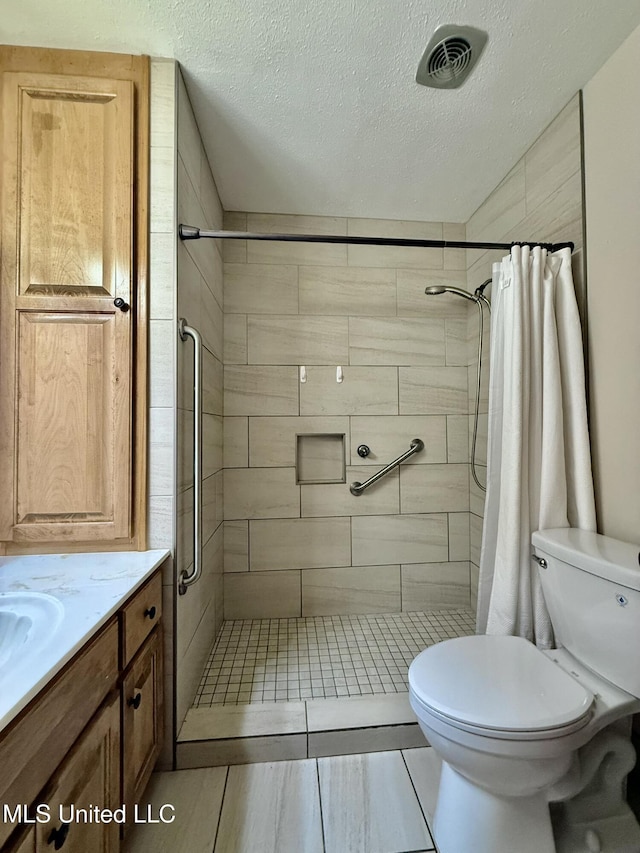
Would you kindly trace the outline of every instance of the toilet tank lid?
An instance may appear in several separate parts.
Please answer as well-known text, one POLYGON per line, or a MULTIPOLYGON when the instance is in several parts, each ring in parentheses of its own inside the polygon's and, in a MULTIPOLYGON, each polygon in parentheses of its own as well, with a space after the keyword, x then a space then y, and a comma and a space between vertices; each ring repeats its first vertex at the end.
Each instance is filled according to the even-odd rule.
POLYGON ((532 543, 536 552, 545 554, 590 573, 631 589, 640 591, 640 546, 617 540, 589 531, 572 528, 560 528, 537 531, 532 534, 532 543))

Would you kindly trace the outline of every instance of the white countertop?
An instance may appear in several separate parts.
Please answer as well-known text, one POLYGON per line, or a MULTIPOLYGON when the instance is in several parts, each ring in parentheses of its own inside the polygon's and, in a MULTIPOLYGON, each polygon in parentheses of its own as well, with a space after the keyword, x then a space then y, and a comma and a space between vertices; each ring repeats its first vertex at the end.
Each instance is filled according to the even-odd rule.
POLYGON ((170 553, 166 550, 152 550, 143 552, 121 552, 0 557, 0 593, 29 591, 48 594, 59 600, 64 608, 64 614, 60 624, 44 649, 28 661, 28 666, 16 666, 0 685, 0 731, 4 728, 120 607, 123 603, 153 572, 170 553))

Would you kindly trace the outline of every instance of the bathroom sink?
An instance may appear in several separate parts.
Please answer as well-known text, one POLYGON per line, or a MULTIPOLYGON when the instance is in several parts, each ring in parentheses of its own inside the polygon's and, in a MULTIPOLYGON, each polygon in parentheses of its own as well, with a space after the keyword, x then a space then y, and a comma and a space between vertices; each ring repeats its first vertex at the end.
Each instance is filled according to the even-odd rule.
POLYGON ((0 681, 16 667, 20 666, 43 648, 55 634, 62 620, 64 608, 61 602, 52 596, 44 593, 22 591, 16 592, 0 593, 0 681))

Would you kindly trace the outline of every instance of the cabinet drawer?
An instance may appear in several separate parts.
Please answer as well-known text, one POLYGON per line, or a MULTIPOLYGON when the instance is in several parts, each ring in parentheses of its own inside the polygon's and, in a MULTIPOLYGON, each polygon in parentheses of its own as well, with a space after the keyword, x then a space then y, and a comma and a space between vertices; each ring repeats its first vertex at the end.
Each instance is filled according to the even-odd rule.
POLYGON ((121 613, 121 625, 122 649, 121 668, 125 669, 151 631, 159 621, 162 613, 162 580, 160 572, 156 572, 152 578, 141 588, 125 606, 121 613))
MULTIPOLYGON (((115 618, 62 672, 58 677, 0 736, 0 802, 12 805, 32 802, 70 749, 104 698, 116 683, 118 676, 118 634, 117 623, 115 618)), ((13 828, 10 824, 0 823, 0 846, 4 843, 13 828)))

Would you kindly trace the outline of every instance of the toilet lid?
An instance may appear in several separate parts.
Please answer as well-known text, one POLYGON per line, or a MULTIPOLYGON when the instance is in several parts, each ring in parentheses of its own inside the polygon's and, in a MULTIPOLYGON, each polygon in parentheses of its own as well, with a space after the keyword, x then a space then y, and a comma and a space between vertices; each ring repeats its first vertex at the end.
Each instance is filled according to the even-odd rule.
POLYGON ((464 724, 501 731, 536 731, 560 728, 577 720, 588 712, 594 698, 592 694, 524 638, 481 635, 447 640, 428 648, 416 657, 409 669, 409 686, 421 702, 441 715, 464 724))

